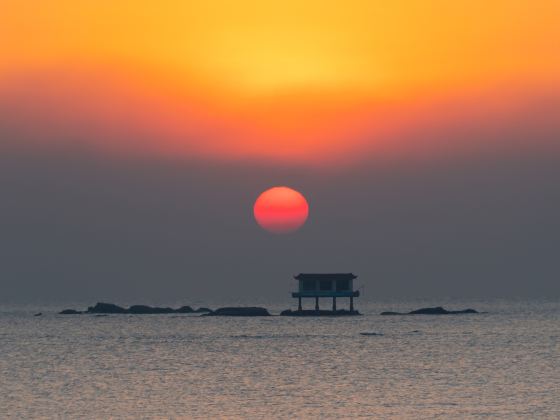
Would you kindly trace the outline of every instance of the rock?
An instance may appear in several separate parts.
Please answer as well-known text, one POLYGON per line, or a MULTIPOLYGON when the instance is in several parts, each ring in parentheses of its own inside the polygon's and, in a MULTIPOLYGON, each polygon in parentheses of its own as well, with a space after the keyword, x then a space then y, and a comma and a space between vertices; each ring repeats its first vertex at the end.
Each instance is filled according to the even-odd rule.
POLYGON ((361 332, 360 335, 367 336, 383 336, 383 334, 382 333, 368 332, 361 332))
POLYGON ((201 307, 197 309, 193 312, 200 313, 205 313, 214 312, 210 309, 205 307, 201 307))
POLYGON ((475 314, 480 312, 473 309, 468 309, 455 311, 451 311, 447 310, 442 307, 430 307, 426 308, 423 308, 406 313, 392 312, 383 312, 379 315, 438 315, 459 314, 475 314))
POLYGON ((37 316, 42 316, 42 313, 40 312, 38 313, 36 313, 32 316, 39 317, 37 316))
POLYGON ((361 315, 357 310, 351 311, 342 309, 342 310, 333 311, 331 310, 321 310, 317 311, 313 310, 298 310, 294 311, 290 310, 285 310, 280 313, 281 316, 341 316, 348 316, 361 315))
POLYGON ((78 311, 73 309, 66 309, 59 312, 59 314, 66 315, 71 315, 80 314, 84 313, 82 311, 78 311))
POLYGON ((133 305, 128 308, 126 308, 110 303, 97 302, 95 306, 89 306, 86 312, 71 310, 67 310, 60 312, 66 314, 79 314, 83 313, 92 314, 135 314, 133 315, 142 314, 171 314, 178 313, 182 314, 189 313, 193 313, 212 312, 209 308, 200 308, 195 311, 189 306, 183 306, 177 309, 175 309, 168 307, 153 307, 146 305, 133 305))
POLYGON ((85 312, 90 313, 104 313, 121 314, 128 313, 126 309, 117 305, 109 303, 103 303, 99 302, 93 307, 88 307, 87 311, 85 312))
POLYGON ((458 311, 453 311, 450 313, 455 314, 476 314, 481 313, 471 308, 469 308, 464 310, 458 311))
POLYGON ((174 311, 177 313, 191 313, 196 312, 191 308, 193 307, 187 306, 183 306, 174 311))
POLYGON ((215 311, 204 314, 203 316, 270 316, 270 314, 266 308, 258 307, 225 307, 214 310, 215 311))
POLYGON ((436 315, 449 314, 449 311, 446 310, 442 307, 430 307, 428 308, 423 308, 409 312, 409 314, 413 315, 417 314, 436 315))
POLYGON ((145 305, 133 305, 125 312, 132 314, 167 314, 177 312, 173 309, 168 307, 152 307, 145 305))

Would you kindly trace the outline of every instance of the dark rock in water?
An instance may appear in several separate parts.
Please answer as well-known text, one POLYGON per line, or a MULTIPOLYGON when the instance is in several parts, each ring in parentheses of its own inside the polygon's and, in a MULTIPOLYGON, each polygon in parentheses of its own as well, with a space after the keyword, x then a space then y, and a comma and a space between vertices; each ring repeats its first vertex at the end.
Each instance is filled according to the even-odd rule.
POLYGON ((473 309, 468 309, 456 311, 449 311, 445 309, 442 307, 434 307, 432 308, 423 308, 413 311, 410 312, 410 314, 425 314, 430 315, 453 314, 475 313, 479 313, 473 309))
POLYGON ((361 315, 357 310, 351 311, 342 309, 342 310, 333 311, 331 310, 321 310, 317 311, 313 310, 294 310, 296 311, 289 310, 285 310, 280 313, 281 316, 305 316, 309 317, 320 316, 346 316, 361 315))
POLYGON ((164 314, 175 313, 176 311, 169 307, 152 307, 145 305, 132 305, 127 311, 127 313, 134 314, 164 314))
POLYGON ((193 307, 187 306, 183 306, 174 311, 177 313, 191 313, 196 312, 191 308, 193 307))
POLYGON ((427 308, 423 308, 406 313, 392 312, 382 312, 381 315, 438 315, 459 314, 475 314, 480 312, 473 309, 468 309, 456 311, 451 311, 447 310, 442 307, 429 307, 427 308))
POLYGON ((210 309, 205 307, 201 307, 193 311, 196 313, 205 313, 214 312, 210 309))
POLYGON ((146 305, 133 305, 128 308, 128 310, 124 309, 126 313, 135 314, 149 314, 153 313, 154 310, 155 309, 151 307, 146 305))
POLYGON ((367 336, 383 336, 383 334, 382 333, 368 332, 361 332, 360 335, 367 336))
POLYGON ((126 309, 117 305, 109 303, 103 303, 99 302, 93 307, 88 307, 87 311, 85 312, 90 313, 106 313, 121 314, 128 313, 126 309))
POLYGON ((84 313, 82 311, 78 311, 73 309, 66 309, 59 312, 59 314, 68 315, 80 314, 84 313))
POLYGON ((270 314, 266 308, 258 307, 225 307, 214 310, 214 311, 202 315, 204 316, 270 316, 270 314))
POLYGON ((87 313, 115 314, 169 314, 177 312, 175 309, 168 307, 153 307, 146 305, 133 305, 128 308, 124 308, 114 304, 108 303, 98 303, 93 307, 88 307, 87 313))
POLYGON ((195 311, 189 306, 183 306, 177 309, 175 309, 168 307, 153 307, 146 305, 133 305, 128 308, 126 308, 110 303, 105 303, 99 302, 94 306, 89 306, 86 312, 71 310, 66 310, 61 312, 61 314, 79 314, 83 313, 92 314, 132 314, 136 315, 141 314, 168 314, 179 313, 183 314, 187 313, 204 312, 212 312, 209 308, 200 308, 195 311))
POLYGON ((458 311, 452 311, 449 313, 454 314, 476 314, 480 313, 480 312, 471 308, 467 308, 469 309, 466 309, 458 311))
POLYGON ((35 313, 33 316, 37 317, 38 316, 42 316, 42 314, 40 311, 39 313, 35 313))

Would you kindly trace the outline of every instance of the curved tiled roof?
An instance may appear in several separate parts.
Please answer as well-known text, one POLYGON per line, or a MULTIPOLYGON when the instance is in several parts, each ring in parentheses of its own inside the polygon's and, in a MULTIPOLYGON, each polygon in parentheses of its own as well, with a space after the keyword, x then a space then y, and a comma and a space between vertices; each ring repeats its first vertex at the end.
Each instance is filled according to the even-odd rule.
POLYGON ((298 280, 329 280, 346 279, 350 280, 358 277, 352 273, 301 273, 293 277, 298 280))

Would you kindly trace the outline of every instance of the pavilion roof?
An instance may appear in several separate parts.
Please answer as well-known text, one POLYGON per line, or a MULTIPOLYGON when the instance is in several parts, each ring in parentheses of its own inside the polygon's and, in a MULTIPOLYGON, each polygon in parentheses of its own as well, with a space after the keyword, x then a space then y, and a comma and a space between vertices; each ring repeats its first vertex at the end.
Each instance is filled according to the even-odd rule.
POLYGON ((338 279, 351 280, 358 277, 352 273, 301 273, 293 277, 298 280, 340 280, 338 279))

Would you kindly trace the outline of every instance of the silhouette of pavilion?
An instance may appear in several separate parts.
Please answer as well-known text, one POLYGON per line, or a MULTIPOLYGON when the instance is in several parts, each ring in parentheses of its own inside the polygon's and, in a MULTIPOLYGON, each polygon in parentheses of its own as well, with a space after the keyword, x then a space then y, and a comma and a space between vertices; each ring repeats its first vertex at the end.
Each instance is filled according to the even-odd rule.
POLYGON ((333 297, 332 311, 336 311, 336 297, 348 297, 350 300, 350 311, 354 311, 353 299, 360 295, 359 291, 353 289, 353 281, 358 277, 351 273, 328 273, 324 274, 310 273, 301 273, 293 277, 299 282, 299 287, 298 291, 292 293, 292 297, 298 298, 298 311, 302 311, 302 298, 315 298, 315 310, 319 312, 319 297, 333 297))

